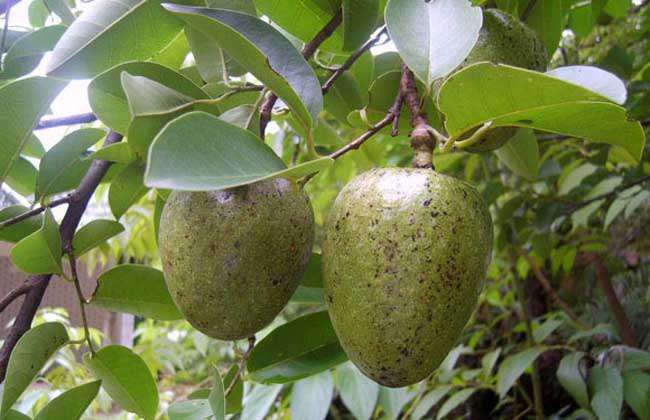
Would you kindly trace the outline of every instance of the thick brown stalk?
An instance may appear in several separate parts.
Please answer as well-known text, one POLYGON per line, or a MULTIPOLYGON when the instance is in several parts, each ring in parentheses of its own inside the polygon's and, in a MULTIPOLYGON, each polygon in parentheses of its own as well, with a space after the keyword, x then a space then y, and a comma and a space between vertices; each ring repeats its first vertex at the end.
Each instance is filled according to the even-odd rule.
POLYGON ((413 166, 416 168, 433 168, 433 151, 435 147, 435 142, 425 114, 421 108, 421 103, 418 94, 414 76, 411 70, 404 64, 400 87, 401 91, 404 96, 404 101, 411 115, 411 125, 413 129, 410 135, 411 139, 411 145, 414 150, 413 166))
POLYGON ((589 254, 588 259, 595 268, 598 285, 604 294, 608 303, 609 308, 616 322, 622 340, 625 345, 632 347, 638 347, 638 343, 633 329, 621 303, 614 289, 608 272, 602 261, 603 256, 595 254, 589 254))
MULTIPOLYGON (((39 307, 52 276, 51 274, 31 276, 25 282, 32 285, 27 292, 17 315, 0 351, 0 382, 4 381, 9 358, 18 340, 30 329, 34 317, 39 307)), ((95 190, 110 167, 110 162, 95 159, 78 187, 70 196, 69 205, 60 226, 60 232, 63 249, 69 249, 72 240, 77 227, 95 190)), ((112 132, 105 138, 104 147, 121 141, 122 135, 112 132)))
MULTIPOLYGON (((342 21, 342 9, 340 9, 327 24, 318 32, 314 38, 303 47, 302 54, 305 59, 309 60, 320 46, 333 34, 340 25, 342 21)), ((264 139, 268 123, 271 121, 273 108, 278 98, 274 93, 270 93, 261 106, 260 111, 260 137, 264 139)))

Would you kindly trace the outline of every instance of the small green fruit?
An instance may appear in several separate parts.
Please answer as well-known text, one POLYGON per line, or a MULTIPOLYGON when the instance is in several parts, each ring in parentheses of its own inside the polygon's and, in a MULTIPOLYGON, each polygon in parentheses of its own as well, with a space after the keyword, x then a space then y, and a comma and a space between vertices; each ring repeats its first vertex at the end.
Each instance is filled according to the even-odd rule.
POLYGON ((270 323, 284 307, 298 286, 310 256, 314 233, 314 222, 312 208, 305 193, 287 180, 278 179, 221 191, 199 192, 171 192, 161 216, 159 238, 160 251, 166 282, 173 299, 185 317, 196 329, 214 338, 232 340, 249 337, 270 323))
POLYGON ((435 370, 456 342, 476 304, 491 256, 493 232, 490 215, 479 193, 470 185, 457 179, 425 169, 392 169, 371 170, 357 177, 344 188, 335 201, 328 220, 323 250, 325 293, 331 319, 342 346, 351 360, 369 377, 385 386, 400 387, 415 383, 425 378, 435 370))
MULTIPOLYGON (((537 71, 545 71, 548 60, 546 48, 535 32, 516 17, 496 9, 486 9, 483 15, 483 25, 480 31, 478 41, 468 56, 457 70, 461 69, 475 63, 487 61, 499 64, 505 64, 537 71)), ((498 149, 514 136, 518 129, 511 127, 504 127, 490 130, 483 140, 465 150, 471 152, 486 152, 498 149)))

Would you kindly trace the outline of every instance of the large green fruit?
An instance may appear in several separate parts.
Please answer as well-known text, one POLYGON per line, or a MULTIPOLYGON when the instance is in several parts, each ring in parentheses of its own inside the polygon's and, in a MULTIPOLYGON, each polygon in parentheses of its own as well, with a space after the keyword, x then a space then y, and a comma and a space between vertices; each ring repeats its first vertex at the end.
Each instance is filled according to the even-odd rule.
MULTIPOLYGON (((545 71, 548 60, 547 51, 543 43, 532 29, 527 26, 518 18, 497 9, 486 9, 483 15, 483 25, 480 31, 477 43, 468 56, 457 70, 461 69, 475 63, 487 61, 499 64, 505 64, 537 71, 545 71)), ((505 127, 491 130, 482 141, 466 149, 471 152, 485 152, 498 149, 515 135, 517 128, 505 127)))
POLYGON ((159 235, 159 245, 166 283, 175 302, 187 320, 197 329, 211 337, 226 340, 241 339, 252 335, 270 323, 284 307, 298 286, 310 256, 314 233, 314 222, 312 208, 305 193, 287 180, 278 179, 227 190, 206 192, 171 192, 161 216, 159 235))
POLYGON ((479 193, 467 183, 427 169, 394 169, 374 169, 357 177, 344 188, 335 201, 328 220, 323 250, 325 293, 331 319, 342 346, 351 360, 369 377, 385 386, 402 387, 424 379, 435 370, 458 339, 476 304, 491 256, 493 232, 490 215, 479 193))

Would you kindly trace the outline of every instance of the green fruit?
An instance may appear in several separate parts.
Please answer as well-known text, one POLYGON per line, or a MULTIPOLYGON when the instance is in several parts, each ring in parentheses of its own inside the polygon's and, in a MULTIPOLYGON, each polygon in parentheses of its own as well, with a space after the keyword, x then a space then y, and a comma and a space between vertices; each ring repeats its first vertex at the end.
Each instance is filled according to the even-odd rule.
POLYGON ((360 175, 343 188, 336 200, 329 216, 323 245, 324 281, 326 300, 332 322, 341 344, 348 356, 367 376, 386 386, 401 387, 418 382, 432 373, 454 345, 475 307, 491 256, 493 232, 490 215, 479 193, 467 183, 427 169, 392 169, 374 169, 360 175))
POLYGON ((171 192, 161 216, 159 235, 159 246, 166 282, 173 299, 185 317, 197 329, 213 338, 232 340, 249 337, 270 323, 284 307, 298 286, 310 256, 314 233, 314 219, 309 200, 305 193, 287 180, 277 179, 222 191, 198 192, 171 192))
MULTIPOLYGON (((461 69, 475 63, 487 61, 499 64, 505 64, 537 71, 545 71, 548 60, 547 50, 535 32, 516 17, 496 9, 486 9, 483 15, 483 25, 480 31, 478 41, 468 56, 457 70, 461 69)), ((483 140, 464 150, 472 152, 486 152, 498 149, 514 136, 518 129, 511 127, 503 127, 489 131, 483 140)))

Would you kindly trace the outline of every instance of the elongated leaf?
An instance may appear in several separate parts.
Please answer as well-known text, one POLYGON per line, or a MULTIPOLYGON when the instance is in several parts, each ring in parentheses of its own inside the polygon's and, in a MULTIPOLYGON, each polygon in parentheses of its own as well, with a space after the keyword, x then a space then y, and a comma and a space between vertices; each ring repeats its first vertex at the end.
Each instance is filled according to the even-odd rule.
POLYGON ((389 33, 402 59, 422 82, 428 87, 437 79, 448 74, 463 62, 477 42, 483 20, 481 7, 475 7, 467 0, 438 0, 429 2, 406 0, 390 0, 386 6, 385 17, 389 33))
POLYGON ((540 156, 537 140, 533 130, 529 129, 520 129, 515 136, 503 146, 495 151, 500 161, 516 174, 532 181, 537 177, 540 156))
POLYGON ((226 401, 224 391, 224 384, 221 376, 217 370, 215 373, 215 382, 214 386, 210 392, 208 399, 212 412, 214 416, 215 420, 224 420, 226 415, 226 401))
MULTIPOLYGON (((244 390, 243 381, 241 375, 233 389, 230 393, 226 398, 226 414, 235 414, 241 412, 242 408, 244 390)), ((226 375, 223 381, 225 387, 232 383, 238 370, 238 365, 233 365, 226 375)))
POLYGON ((133 76, 141 76, 173 89, 183 95, 196 99, 209 99, 206 94, 188 78, 162 65, 148 62, 128 62, 114 67, 93 79, 88 88, 89 100, 91 107, 100 120, 113 130, 123 134, 127 132, 131 118, 127 98, 121 83, 121 73, 126 72, 133 76))
POLYGON ((89 354, 84 355, 84 360, 95 376, 102 380, 102 386, 115 402, 124 410, 135 413, 147 420, 154 420, 158 404, 158 393, 155 382, 145 362, 128 348, 116 345, 112 345, 102 348, 93 356, 89 354))
POLYGON ((207 399, 192 399, 187 401, 177 402, 171 405, 168 410, 168 414, 169 420, 204 420, 213 414, 207 399))
POLYGON ((16 78, 30 73, 37 67, 46 52, 50 51, 65 31, 67 27, 60 25, 53 25, 36 30, 23 37, 16 41, 8 51, 3 61, 2 71, 0 74, 0 79, 7 79, 16 78))
POLYGON ((183 318, 173 301, 165 283, 163 273, 153 268, 143 265, 123 264, 112 268, 102 273, 98 279, 98 285, 89 304, 113 311, 129 313, 143 317, 161 320, 175 320, 183 318))
POLYGON ((407 387, 403 388, 390 388, 383 386, 381 386, 379 391, 378 404, 382 409, 386 420, 396 420, 399 416, 406 404, 414 398, 418 393, 418 391, 411 389, 407 387))
POLYGON ((90 160, 98 159, 113 162, 127 164, 133 162, 136 158, 136 156, 128 142, 120 142, 103 147, 92 153, 87 159, 90 160))
POLYGON ((18 341, 10 356, 7 369, 2 398, 2 404, 0 410, 0 417, 4 417, 12 406, 29 385, 53 354, 62 346, 68 342, 69 338, 64 326, 59 323, 53 322, 39 325, 27 331, 18 341))
POLYGON ((332 160, 327 158, 316 160, 287 169, 281 159, 275 155, 273 151, 250 132, 225 122, 209 114, 202 112, 192 112, 183 115, 170 122, 156 137, 150 148, 145 177, 146 186, 191 191, 216 190, 243 185, 274 177, 297 178, 320 170, 332 164, 332 160))
POLYGON ((595 92, 612 101, 621 105, 625 103, 627 99, 627 90, 624 82, 615 75, 611 73, 593 66, 569 66, 565 67, 560 67, 545 73, 552 77, 569 82, 595 92))
POLYGON ((623 378, 624 384, 624 397, 625 401, 632 409, 637 416, 642 420, 646 420, 650 419, 650 374, 640 371, 626 372, 623 378))
POLYGON ((104 130, 92 128, 86 128, 71 132, 49 150, 40 162, 37 188, 38 196, 42 197, 74 189, 79 183, 90 167, 91 161, 84 159, 89 148, 101 140, 107 134, 104 130))
POLYGON ((342 0, 343 14, 343 49, 348 51, 355 50, 367 40, 373 32, 379 15, 379 0, 342 0))
POLYGON ((341 348, 328 316, 327 312, 323 311, 301 317, 277 328, 255 346, 247 363, 247 368, 253 380, 260 382, 285 383, 306 377, 324 371, 345 361, 347 357, 341 348))
POLYGON ((323 101, 320 84, 313 70, 301 55, 282 34, 265 22, 249 15, 224 10, 187 7, 169 4, 164 4, 167 9, 183 19, 191 27, 216 40, 224 50, 283 100, 292 110, 302 125, 310 129, 321 110, 323 101))
POLYGON ((293 386, 292 391, 291 408, 291 418, 295 420, 324 420, 327 416, 333 395, 334 389, 334 384, 331 372, 327 371, 311 376, 296 382, 293 386))
POLYGON ((61 258, 62 254, 61 241, 58 226, 50 210, 48 208, 44 214, 42 226, 39 230, 24 238, 13 247, 10 254, 13 264, 22 271, 33 274, 58 274, 62 273, 61 258))
POLYGON ((348 362, 337 369, 337 384, 340 392, 340 396, 344 404, 357 419, 362 420, 367 420, 371 418, 379 395, 379 385, 365 376, 350 362, 348 362))
POLYGON ((101 385, 101 381, 94 381, 68 390, 55 398, 46 405, 38 414, 34 420, 56 420, 63 419, 76 420, 80 419, 83 414, 97 395, 101 385))
POLYGON ((506 358, 500 366, 497 375, 497 390, 502 399, 518 379, 524 372, 537 358, 543 351, 543 347, 533 347, 513 355, 506 358))
POLYGON ((24 145, 30 140, 32 130, 53 100, 65 86, 66 82, 40 77, 30 77, 32 78, 21 79, 0 87, 0 131, 0 185, 4 182, 5 178, 18 158, 24 145))
POLYGON ((620 372, 617 368, 613 367, 604 368, 599 366, 596 366, 591 369, 589 379, 589 387, 592 397, 591 402, 591 406, 598 419, 605 420, 610 420, 618 419, 619 417, 623 402, 623 382, 620 372))
POLYGON ((21 156, 16 161, 6 177, 6 184, 19 194, 25 197, 29 197, 34 193, 38 172, 31 162, 21 156))
POLYGON ((185 105, 193 100, 193 98, 143 76, 133 76, 126 72, 122 72, 121 77, 121 83, 129 104, 129 108, 131 116, 141 114, 166 112, 174 108, 185 105))
POLYGON ((443 418, 452 411, 456 408, 463 403, 477 391, 473 388, 467 388, 462 390, 451 395, 440 408, 437 415, 437 419, 439 420, 443 418))
POLYGON ((244 406, 241 418, 248 420, 261 420, 265 419, 269 410, 273 404, 282 388, 282 385, 264 385, 260 384, 255 386, 251 392, 247 394, 244 402, 244 406))
POLYGON ((143 177, 144 169, 139 162, 133 162, 127 166, 115 176, 111 183, 108 199, 111 210, 115 218, 119 220, 124 213, 135 203, 146 194, 147 189, 143 184, 143 177))
POLYGON ((566 22, 567 0, 557 0, 553 1, 543 1, 535 3, 526 20, 526 24, 536 31, 549 52, 549 56, 553 54, 557 48, 566 22))
POLYGON ((602 96, 576 85, 539 73, 509 66, 486 63, 478 63, 462 70, 449 77, 442 87, 438 99, 439 108, 447 116, 446 125, 449 134, 456 137, 464 135, 485 123, 492 121, 492 128, 503 126, 527 127, 620 146, 639 160, 645 143, 645 136, 640 123, 628 120, 625 109, 610 102, 602 96))
POLYGON ((589 397, 587 389, 587 384, 584 379, 581 369, 581 363, 585 356, 585 354, 581 352, 573 352, 565 356, 560 363, 556 375, 561 385, 574 399, 583 408, 589 408, 589 397))
POLYGON ((109 239, 123 232, 125 228, 119 223, 112 220, 106 220, 98 219, 90 222, 82 227, 75 233, 72 243, 75 257, 78 257, 84 254, 90 250, 100 245, 109 239))
POLYGON ((57 44, 46 68, 47 73, 59 78, 74 79, 91 78, 119 63, 134 60, 147 60, 171 43, 182 29, 181 23, 161 8, 159 0, 101 0, 93 2, 90 6, 70 27, 57 44))
POLYGON ((434 406, 440 402, 452 389, 452 385, 441 385, 426 394, 420 401, 414 410, 412 416, 413 420, 419 420, 425 416, 431 409, 434 406))
POLYGON ((68 26, 76 19, 65 0, 43 0, 48 9, 53 13, 57 15, 66 26, 68 26))
MULTIPOLYGON (((43 222, 43 215, 38 215, 29 218, 21 222, 0 229, 0 241, 4 241, 14 243, 18 242, 27 236, 39 230, 43 222)), ((28 208, 20 205, 16 205, 3 208, 0 212, 0 222, 2 222, 22 214, 30 210, 28 208)))
MULTIPOLYGON (((263 15, 269 16, 272 21, 294 36, 305 42, 310 41, 325 24, 332 19, 339 9, 341 5, 341 0, 302 0, 299 2, 292 0, 255 0, 256 6, 263 15)), ((343 46, 343 35, 340 28, 331 36, 326 41, 321 48, 331 52, 337 52, 341 50, 343 46)))

